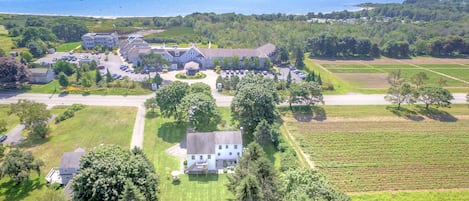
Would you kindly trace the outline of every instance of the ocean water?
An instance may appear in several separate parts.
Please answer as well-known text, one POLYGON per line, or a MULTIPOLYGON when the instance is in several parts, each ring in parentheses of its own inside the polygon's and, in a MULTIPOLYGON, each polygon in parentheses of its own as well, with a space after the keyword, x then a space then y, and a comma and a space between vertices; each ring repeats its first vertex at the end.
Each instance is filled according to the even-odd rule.
POLYGON ((381 3, 402 3, 404 0, 163 0, 63 0, 0 0, 0 13, 16 13, 39 14, 71 15, 76 16, 105 16, 109 17, 126 16, 170 16, 185 15, 196 12, 206 12, 223 13, 232 12, 246 14, 284 13, 291 14, 304 14, 310 12, 326 12, 358 9, 355 5, 366 2, 381 3))

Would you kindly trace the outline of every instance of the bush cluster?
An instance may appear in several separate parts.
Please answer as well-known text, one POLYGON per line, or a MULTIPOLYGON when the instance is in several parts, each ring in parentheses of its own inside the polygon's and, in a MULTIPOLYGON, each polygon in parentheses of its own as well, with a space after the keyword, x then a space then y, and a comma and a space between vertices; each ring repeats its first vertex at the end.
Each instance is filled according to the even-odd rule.
POLYGON ((55 122, 56 124, 61 122, 62 121, 69 119, 73 117, 75 112, 80 110, 84 108, 85 106, 81 104, 73 104, 73 105, 69 107, 60 115, 55 119, 55 122))

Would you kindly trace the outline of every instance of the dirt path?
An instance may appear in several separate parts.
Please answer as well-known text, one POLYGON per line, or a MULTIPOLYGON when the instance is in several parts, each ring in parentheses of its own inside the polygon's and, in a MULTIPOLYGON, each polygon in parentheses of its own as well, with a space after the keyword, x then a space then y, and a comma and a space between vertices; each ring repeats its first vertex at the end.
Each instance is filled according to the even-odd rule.
POLYGON ((315 165, 314 161, 311 160, 309 155, 304 152, 299 146, 295 138, 291 134, 288 129, 284 124, 285 131, 287 135, 286 137, 288 138, 287 140, 297 153, 298 154, 303 158, 311 169, 315 169, 315 165))
POLYGON ((395 194, 405 192, 409 193, 416 192, 421 192, 434 191, 438 192, 455 191, 465 191, 469 190, 469 188, 456 188, 452 189, 427 189, 409 190, 395 190, 377 191, 373 191, 355 192, 344 192, 348 195, 355 195, 366 194, 385 193, 390 193, 395 194))

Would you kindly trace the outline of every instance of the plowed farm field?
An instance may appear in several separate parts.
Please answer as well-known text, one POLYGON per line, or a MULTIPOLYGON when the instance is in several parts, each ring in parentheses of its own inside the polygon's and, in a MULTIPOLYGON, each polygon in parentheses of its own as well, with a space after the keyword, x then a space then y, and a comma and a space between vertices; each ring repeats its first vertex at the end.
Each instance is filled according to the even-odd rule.
POLYGON ((406 106, 408 112, 413 118, 398 117, 384 106, 344 106, 338 107, 324 106, 324 114, 320 121, 315 121, 313 117, 308 121, 297 121, 297 116, 309 115, 308 112, 293 113, 289 112, 282 113, 286 128, 300 147, 337 188, 346 192, 357 192, 399 190, 437 189, 448 189, 469 188, 469 109, 467 105, 455 105, 451 108, 434 110, 437 114, 430 115, 422 112, 422 108, 406 106), (355 118, 352 111, 367 111, 358 114, 355 118))

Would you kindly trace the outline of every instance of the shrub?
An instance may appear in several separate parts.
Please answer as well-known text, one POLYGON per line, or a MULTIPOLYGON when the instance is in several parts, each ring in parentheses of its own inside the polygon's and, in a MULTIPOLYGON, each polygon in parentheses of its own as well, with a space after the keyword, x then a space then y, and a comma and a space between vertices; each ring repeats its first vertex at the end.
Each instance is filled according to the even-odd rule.
POLYGON ((162 73, 167 73, 168 71, 168 69, 164 69, 163 68, 162 73))
POLYGON ((73 105, 69 107, 61 114, 55 119, 55 122, 56 124, 61 122, 62 121, 69 119, 73 117, 75 112, 80 110, 84 108, 85 106, 81 104, 73 104, 73 105))

